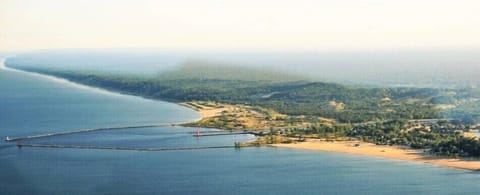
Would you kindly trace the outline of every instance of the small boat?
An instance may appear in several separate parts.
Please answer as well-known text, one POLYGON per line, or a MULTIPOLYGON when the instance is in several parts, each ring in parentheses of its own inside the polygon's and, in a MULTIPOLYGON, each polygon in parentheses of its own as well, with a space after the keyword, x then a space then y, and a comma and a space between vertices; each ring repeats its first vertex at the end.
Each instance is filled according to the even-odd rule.
POLYGON ((5 141, 11 141, 11 137, 10 139, 8 135, 5 139, 5 141))

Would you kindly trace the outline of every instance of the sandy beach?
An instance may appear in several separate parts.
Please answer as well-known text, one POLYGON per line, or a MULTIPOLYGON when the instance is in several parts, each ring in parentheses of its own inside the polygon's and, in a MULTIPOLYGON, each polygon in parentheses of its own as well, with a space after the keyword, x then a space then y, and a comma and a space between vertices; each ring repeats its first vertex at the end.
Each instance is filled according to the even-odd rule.
POLYGON ((205 109, 200 109, 196 111, 199 112, 201 114, 202 118, 203 120, 203 118, 207 118, 216 116, 220 116, 223 111, 226 111, 230 109, 228 108, 209 108, 205 109))
POLYGON ((423 150, 416 150, 391 146, 382 146, 364 142, 354 141, 343 141, 331 142, 312 140, 308 140, 310 141, 293 144, 273 144, 273 146, 278 147, 297 149, 315 150, 322 151, 345 153, 386 158, 418 162, 421 163, 426 163, 439 166, 449 167, 469 170, 476 171, 480 171, 480 159, 460 159, 437 157, 429 155, 423 152, 423 150))
MULTIPOLYGON (((312 150, 332 152, 369 156, 410 161, 421 163, 426 163, 434 165, 476 171, 480 171, 480 159, 451 158, 434 156, 419 150, 412 149, 405 147, 377 145, 371 143, 356 141, 340 141, 330 142, 313 139, 310 139, 305 142, 301 142, 290 144, 273 144, 274 147, 279 147, 297 149, 312 150)), ((193 109, 200 113, 202 117, 200 120, 208 118, 215 117, 222 115, 222 112, 235 110, 234 106, 224 105, 220 107, 201 106, 196 103, 180 103, 179 105, 185 106, 193 109)))
POLYGON ((178 105, 183 106, 194 110, 198 112, 201 116, 200 120, 206 118, 218 116, 220 116, 223 111, 227 111, 233 108, 226 107, 228 108, 222 107, 224 108, 218 108, 205 106, 201 106, 195 103, 191 102, 187 103, 188 102, 183 102, 181 103, 176 104, 178 105))

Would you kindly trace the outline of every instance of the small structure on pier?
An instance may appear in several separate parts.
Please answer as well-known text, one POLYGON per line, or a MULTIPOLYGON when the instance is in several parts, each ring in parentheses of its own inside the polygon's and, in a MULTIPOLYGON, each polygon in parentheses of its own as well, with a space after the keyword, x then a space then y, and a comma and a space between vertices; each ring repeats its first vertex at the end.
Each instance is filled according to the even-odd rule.
POLYGON ((195 137, 200 137, 201 135, 200 136, 200 132, 197 128, 196 134, 195 132, 195 137))

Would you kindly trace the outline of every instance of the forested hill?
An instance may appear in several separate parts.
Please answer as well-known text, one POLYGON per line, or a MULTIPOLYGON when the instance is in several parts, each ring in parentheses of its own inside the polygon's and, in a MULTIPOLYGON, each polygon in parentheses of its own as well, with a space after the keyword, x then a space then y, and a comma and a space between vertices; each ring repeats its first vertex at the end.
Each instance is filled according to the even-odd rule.
POLYGON ((175 69, 170 70, 159 73, 157 79, 166 80, 193 79, 204 79, 227 80, 259 81, 280 82, 284 82, 304 80, 308 80, 308 78, 297 74, 288 73, 271 68, 263 68, 245 67, 223 64, 216 64, 208 62, 196 61, 187 61, 175 69))
POLYGON ((28 67, 7 61, 5 65, 15 68, 64 78, 71 81, 123 93, 176 102, 201 100, 202 101, 216 101, 225 103, 244 104, 270 108, 282 113, 292 115, 321 116, 335 119, 340 122, 359 122, 398 119, 420 119, 453 117, 470 122, 480 118, 478 113, 478 100, 480 96, 478 90, 472 89, 446 90, 422 88, 355 88, 331 83, 307 81, 300 77, 283 73, 234 68, 221 68, 204 65, 198 66, 185 66, 179 69, 165 72, 154 76, 124 75, 96 72, 74 71, 28 67))

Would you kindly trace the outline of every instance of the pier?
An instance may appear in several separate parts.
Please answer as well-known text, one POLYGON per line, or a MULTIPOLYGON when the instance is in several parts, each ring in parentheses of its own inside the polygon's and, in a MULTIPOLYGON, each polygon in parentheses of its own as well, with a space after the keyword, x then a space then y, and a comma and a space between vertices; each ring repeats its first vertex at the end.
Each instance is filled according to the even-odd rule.
POLYGON ((111 127, 95 128, 78 130, 61 132, 55 133, 47 133, 43 134, 26 136, 20 137, 7 137, 6 136, 5 141, 10 142, 22 140, 26 140, 33 139, 49 137, 66 135, 84 133, 99 131, 115 130, 128 129, 144 128, 159 127, 161 127, 174 126, 178 124, 159 124, 155 125, 149 125, 131 126, 111 127))
POLYGON ((193 136, 197 137, 210 136, 219 136, 236 135, 245 134, 249 134, 257 136, 268 135, 269 133, 269 131, 257 131, 259 132, 251 131, 246 131, 243 130, 239 131, 202 131, 192 132, 193 136))
POLYGON ((231 135, 248 134, 253 134, 255 133, 249 132, 231 132, 225 133, 221 132, 215 133, 208 133, 206 134, 202 132, 200 134, 196 134, 193 136, 197 137, 212 136, 224 136, 231 135))
MULTIPOLYGON (((139 151, 165 151, 186 150, 191 150, 212 149, 233 148, 240 148, 237 146, 209 146, 187 147, 177 147, 155 148, 148 148, 126 147, 120 147, 98 146, 91 146, 69 145, 47 144, 30 144, 18 143, 17 145, 19 148, 26 147, 48 148, 60 148, 81 149, 87 149, 108 150, 118 150, 139 151)), ((241 147, 245 147, 247 146, 243 146, 241 147)))
MULTIPOLYGON (((232 148, 249 147, 251 146, 243 146, 236 142, 234 145, 208 146, 200 146, 178 147, 151 148, 133 147, 101 146, 79 145, 47 144, 49 143, 24 143, 24 140, 28 140, 49 137, 66 135, 77 134, 99 131, 142 128, 161 127, 174 126, 178 124, 158 124, 156 125, 147 125, 131 126, 111 127, 95 128, 78 130, 61 132, 55 133, 48 133, 35 135, 14 137, 6 137, 5 140, 7 142, 16 142, 16 146, 20 149, 24 147, 41 148, 60 148, 83 149, 110 150, 118 150, 141 151, 163 151, 186 150, 216 149, 227 148, 232 148)), ((266 133, 262 131, 258 132, 252 131, 237 131, 233 130, 229 131, 202 131, 197 130, 196 132, 192 132, 194 137, 213 136, 219 136, 236 135, 245 134, 260 135, 266 133)))

